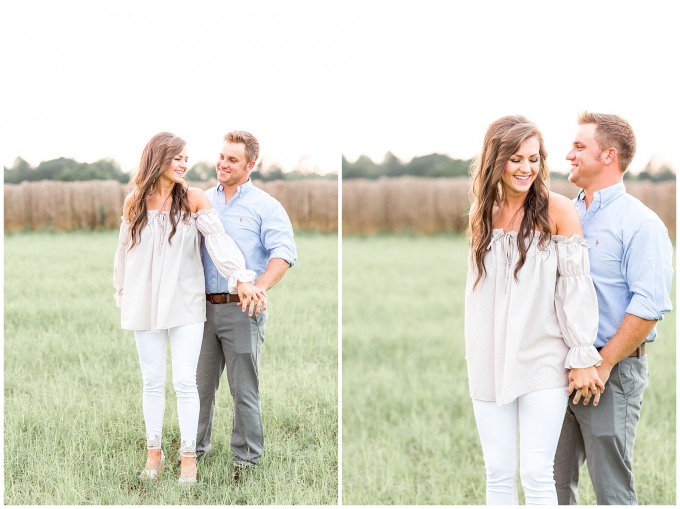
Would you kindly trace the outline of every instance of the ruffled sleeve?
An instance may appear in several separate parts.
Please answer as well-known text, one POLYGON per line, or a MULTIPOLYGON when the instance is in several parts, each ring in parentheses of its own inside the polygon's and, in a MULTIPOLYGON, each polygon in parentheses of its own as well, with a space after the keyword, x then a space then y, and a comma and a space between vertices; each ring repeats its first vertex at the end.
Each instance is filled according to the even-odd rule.
POLYGON ((253 282, 257 276, 254 271, 246 269, 244 257, 235 242, 225 233, 224 228, 217 213, 214 209, 204 209, 196 213, 196 224, 197 228, 205 238, 205 245, 209 254, 217 269, 228 281, 230 293, 237 293, 237 281, 246 282, 253 282))
POLYGON ((114 297, 117 307, 121 307, 122 305, 123 288, 125 276, 125 272, 126 252, 129 240, 129 222, 122 217, 121 218, 122 222, 119 233, 119 241, 114 260, 114 267, 113 282, 115 290, 114 297))
POLYGON ((570 348, 565 363, 565 369, 599 366, 602 362, 602 358, 594 346, 598 329, 598 307, 595 289, 591 278, 587 243, 580 235, 574 235, 570 238, 558 235, 553 237, 556 247, 558 266, 558 276, 556 285, 555 304, 558 321, 565 343, 570 348))

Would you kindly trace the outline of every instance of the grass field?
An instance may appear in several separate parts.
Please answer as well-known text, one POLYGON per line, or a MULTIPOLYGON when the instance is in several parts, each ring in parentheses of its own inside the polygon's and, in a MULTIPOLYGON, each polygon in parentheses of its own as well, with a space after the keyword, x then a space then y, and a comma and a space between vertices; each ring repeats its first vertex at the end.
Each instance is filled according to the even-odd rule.
MULTIPOLYGON (((24 233, 5 236, 4 451, 4 504, 155 504, 337 504, 337 235, 296 234, 299 262, 269 294, 269 319, 260 370, 266 446, 260 468, 237 484, 231 483, 231 452, 229 448, 232 405, 226 379, 218 394, 211 459, 198 467, 200 484, 186 491, 177 485, 178 467, 170 461, 157 484, 146 484, 137 479, 146 459, 139 362, 132 332, 120 330, 120 316, 113 299, 112 267, 118 232, 24 233)), ((175 457, 180 442, 174 390, 168 375, 163 445, 167 457, 175 457)))
MULTIPOLYGON (((469 395, 464 355, 464 295, 467 245, 462 236, 400 236, 343 237, 343 449, 343 504, 485 504, 485 477, 483 460, 469 395)), ((640 504, 676 505, 676 440, 675 311, 659 324, 659 340, 648 349, 650 380, 638 429, 634 460, 637 491, 640 504)), ((595 504, 595 497, 584 464, 579 495, 581 504, 595 504)))

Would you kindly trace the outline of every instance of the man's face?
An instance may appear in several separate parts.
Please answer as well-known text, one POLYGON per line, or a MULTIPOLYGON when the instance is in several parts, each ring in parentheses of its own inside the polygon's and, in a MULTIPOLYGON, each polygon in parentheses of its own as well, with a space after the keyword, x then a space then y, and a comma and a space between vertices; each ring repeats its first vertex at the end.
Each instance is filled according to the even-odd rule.
POLYGON ((605 151, 601 150, 595 138, 596 124, 580 124, 576 136, 572 144, 572 148, 565 158, 572 163, 568 180, 580 188, 586 188, 597 179, 604 167, 605 151))
POLYGON ((245 144, 241 143, 237 143, 225 142, 220 153, 216 164, 217 176, 218 181, 224 186, 229 187, 241 185, 245 183, 248 179, 250 169, 254 166, 255 161, 246 162, 245 149, 245 144))

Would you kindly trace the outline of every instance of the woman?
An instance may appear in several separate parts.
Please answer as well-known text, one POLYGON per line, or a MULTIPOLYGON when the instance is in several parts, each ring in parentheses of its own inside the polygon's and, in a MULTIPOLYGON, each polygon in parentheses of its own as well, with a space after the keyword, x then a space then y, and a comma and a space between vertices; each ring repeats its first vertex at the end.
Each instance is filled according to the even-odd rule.
POLYGON ((244 311, 250 303, 250 315, 257 303, 256 315, 266 307, 266 293, 250 284, 255 278, 255 272, 246 269, 243 256, 233 240, 226 235, 219 218, 201 189, 188 187, 184 178, 188 161, 184 140, 170 133, 164 132, 156 135, 148 142, 143 152, 133 191, 126 197, 114 267, 115 299, 121 310, 121 327, 134 331, 143 379, 143 408, 146 427, 148 458, 140 479, 156 479, 163 469, 165 458, 161 448, 162 424, 165 404, 164 393, 166 374, 166 340, 169 335, 171 346, 173 382, 176 394, 181 437, 181 465, 180 484, 188 485, 196 483, 196 461, 195 448, 200 404, 196 381, 196 371, 206 316, 204 278, 200 254, 200 232, 205 237, 208 250, 219 271, 229 280, 230 294, 238 292, 244 311))
POLYGON ((577 212, 570 200, 547 190, 548 172, 542 135, 535 125, 522 116, 506 116, 491 124, 487 130, 482 150, 473 169, 473 196, 468 233, 471 245, 466 288, 465 323, 466 355, 470 390, 476 422, 481 440, 487 475, 486 494, 487 504, 517 504, 516 479, 519 447, 519 470, 527 504, 557 504, 553 467, 554 457, 567 405, 568 391, 585 388, 583 394, 590 400, 590 388, 595 394, 595 405, 604 386, 595 369, 602 360, 594 345, 598 324, 597 299, 589 271, 588 253, 577 212))

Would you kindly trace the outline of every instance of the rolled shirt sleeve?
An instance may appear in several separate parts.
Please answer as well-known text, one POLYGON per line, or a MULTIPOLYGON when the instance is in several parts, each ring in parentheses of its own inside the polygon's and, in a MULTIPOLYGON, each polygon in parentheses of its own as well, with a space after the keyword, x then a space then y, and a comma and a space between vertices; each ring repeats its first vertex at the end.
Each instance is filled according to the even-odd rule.
POLYGON ((295 263, 297 258, 292 226, 288 216, 280 203, 276 201, 267 218, 263 219, 260 235, 261 242, 264 247, 269 253, 269 261, 273 258, 279 258, 285 260, 292 267, 295 263))
POLYGON ((646 320, 662 320, 664 314, 673 310, 670 296, 673 273, 672 264, 672 246, 665 227, 661 222, 653 219, 647 219, 640 224, 639 228, 634 231, 628 243, 622 262, 622 271, 631 293, 631 300, 625 312, 646 320))
POLYGON ((555 305, 558 322, 566 345, 570 348, 565 363, 565 369, 592 367, 602 364, 602 359, 594 344, 597 337, 598 325, 598 310, 597 297, 590 273, 587 242, 577 234, 569 238, 557 235, 552 238, 556 243, 558 275, 555 294, 555 305))

